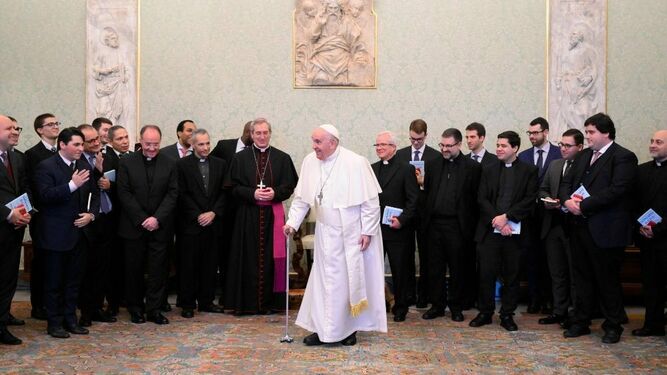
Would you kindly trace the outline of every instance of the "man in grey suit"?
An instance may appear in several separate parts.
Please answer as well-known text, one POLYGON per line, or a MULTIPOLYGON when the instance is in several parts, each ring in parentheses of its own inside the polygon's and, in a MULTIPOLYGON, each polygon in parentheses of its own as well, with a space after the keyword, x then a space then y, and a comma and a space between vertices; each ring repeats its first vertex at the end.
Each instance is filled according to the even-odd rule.
POLYGON ((558 159, 551 162, 545 174, 538 193, 540 199, 545 208, 541 226, 540 239, 544 241, 548 267, 552 279, 553 311, 549 316, 539 319, 538 324, 566 324, 568 309, 573 298, 571 293, 573 289, 570 280, 570 263, 571 256, 570 252, 569 239, 563 226, 564 222, 564 213, 560 210, 561 206, 558 196, 559 188, 562 178, 569 170, 575 157, 583 148, 584 135, 577 129, 569 129, 563 133, 559 146, 562 159, 558 159))

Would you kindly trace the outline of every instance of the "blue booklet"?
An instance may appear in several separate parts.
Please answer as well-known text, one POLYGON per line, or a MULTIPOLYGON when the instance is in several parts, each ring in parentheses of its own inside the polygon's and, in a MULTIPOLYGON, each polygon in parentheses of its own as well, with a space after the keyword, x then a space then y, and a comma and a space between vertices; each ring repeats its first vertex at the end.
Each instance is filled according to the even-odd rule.
POLYGON ((643 226, 647 226, 652 227, 657 224, 661 222, 662 222, 662 217, 658 214, 652 209, 648 209, 643 215, 639 217, 637 221, 643 226))
POLYGON ((587 198, 591 196, 590 195, 586 189, 582 184, 576 191, 571 194, 571 198, 575 198, 581 201, 582 201, 587 198))
POLYGON ((419 170, 419 174, 420 176, 424 176, 425 174, 425 163, 422 159, 422 161, 410 161, 409 163, 414 166, 416 170, 419 170))
POLYGON ((390 225, 391 223, 391 218, 400 216, 403 211, 402 209, 389 206, 385 206, 385 208, 383 214, 381 223, 386 225, 390 225))
POLYGON ((110 181, 111 182, 115 182, 116 180, 116 173, 115 169, 113 170, 111 170, 104 173, 104 177, 110 181))
MULTIPOLYGON (((512 230, 512 234, 513 234, 517 235, 521 233, 521 222, 518 222, 508 221, 508 223, 510 226, 512 230)), ((494 233, 500 233, 500 231, 494 228, 494 233)))
POLYGON ((10 209, 14 209, 21 206, 21 205, 25 208, 26 212, 29 212, 33 210, 33 208, 27 195, 27 193, 25 193, 6 204, 6 206, 10 209))

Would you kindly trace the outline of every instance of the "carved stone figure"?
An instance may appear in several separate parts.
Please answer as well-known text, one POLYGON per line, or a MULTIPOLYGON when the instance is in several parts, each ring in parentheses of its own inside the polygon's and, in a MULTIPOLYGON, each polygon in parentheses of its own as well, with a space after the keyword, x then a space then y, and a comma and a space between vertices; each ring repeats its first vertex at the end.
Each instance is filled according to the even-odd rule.
POLYGON ((92 72, 93 78, 97 81, 95 92, 97 99, 95 110, 98 117, 105 117, 111 120, 115 124, 127 124, 127 114, 128 84, 129 74, 123 59, 123 55, 119 49, 120 45, 117 32, 111 27, 105 27, 102 31, 101 44, 92 66, 92 72))

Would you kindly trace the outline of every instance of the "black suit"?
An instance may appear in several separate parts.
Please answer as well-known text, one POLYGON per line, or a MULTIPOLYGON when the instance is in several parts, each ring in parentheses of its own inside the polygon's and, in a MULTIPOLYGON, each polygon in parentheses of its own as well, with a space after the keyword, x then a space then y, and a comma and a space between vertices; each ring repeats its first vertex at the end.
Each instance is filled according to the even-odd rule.
MULTIPOLYGON (((43 309, 44 305, 44 264, 40 242, 36 229, 41 216, 39 212, 34 212, 32 215, 29 231, 33 246, 33 256, 31 262, 30 285, 30 299, 33 310, 43 309)), ((40 140, 36 145, 32 147, 25 152, 26 160, 26 169, 30 186, 32 191, 36 193, 33 177, 38 164, 42 161, 54 155, 55 151, 48 150, 40 140)), ((32 203, 34 207, 39 209, 39 204, 36 194, 32 203)))
POLYGON ((419 189, 413 168, 408 164, 403 163, 394 156, 384 164, 382 160, 371 165, 383 191, 378 195, 382 212, 389 206, 404 210, 397 218, 401 225, 401 229, 394 229, 387 225, 381 225, 384 251, 388 256, 391 269, 394 288, 395 302, 393 313, 399 315, 405 315, 408 310, 407 288, 408 282, 409 262, 415 263, 411 245, 414 241, 412 238, 413 228, 410 224, 416 215, 417 204, 419 189), (412 260, 409 255, 413 255, 412 260))
MULTIPOLYGON (((419 249, 419 279, 417 283, 415 272, 416 273, 414 261, 409 262, 409 275, 408 284, 409 292, 408 296, 409 300, 413 300, 415 296, 415 287, 419 304, 426 304, 429 298, 428 281, 428 245, 426 229, 422 222, 425 206, 426 196, 423 190, 420 190, 418 201, 418 212, 413 222, 413 229, 415 233, 417 241, 417 248, 412 240, 411 244, 412 248, 411 253, 413 253, 419 249)), ((407 163, 413 160, 414 156, 411 145, 397 151, 396 156, 398 160, 407 163)), ((442 156, 440 152, 426 144, 423 154, 420 155, 421 160, 425 162, 442 156)), ((425 174, 429 173, 425 169, 425 174)))
POLYGON ((10 169, 6 168, 3 163, 0 163, 0 244, 0 295, 0 333, 5 327, 9 316, 11 303, 16 289, 21 252, 21 246, 25 230, 25 226, 17 229, 6 220, 11 211, 5 205, 24 193, 28 193, 32 202, 25 165, 25 159, 23 155, 15 152, 7 152, 10 169))
POLYGON ((211 155, 207 160, 208 175, 206 177, 200 169, 201 161, 194 154, 181 159, 177 164, 180 212, 177 221, 182 237, 180 243, 179 293, 181 306, 187 309, 194 309, 197 303, 202 309, 212 304, 215 297, 216 276, 217 276, 219 238, 223 235, 223 221, 226 199, 223 183, 227 170, 227 165, 225 161, 211 155), (215 212, 215 220, 209 225, 203 228, 198 222, 199 215, 206 212, 215 212))
POLYGON ((636 218, 642 215, 649 209, 653 209, 664 220, 652 227, 653 238, 649 239, 639 234, 638 228, 636 232, 637 243, 641 250, 643 289, 646 309, 644 327, 656 330, 664 329, 665 321, 664 309, 665 303, 665 288, 667 281, 667 162, 663 161, 659 167, 655 160, 639 165, 635 194, 638 199, 636 218))
POLYGON ((478 200, 480 208, 480 216, 475 236, 477 244, 477 252, 480 278, 478 307, 481 313, 493 314, 495 307, 494 299, 495 285, 498 276, 502 274, 503 286, 501 315, 512 315, 517 307, 519 295, 519 272, 522 240, 530 229, 529 218, 533 212, 538 189, 537 180, 538 169, 534 165, 530 165, 517 159, 513 163, 511 168, 507 168, 502 161, 483 169, 478 196, 478 200), (506 213, 508 221, 521 222, 521 234, 517 235, 505 236, 493 232, 492 222, 493 218, 506 213), (508 199, 507 206, 502 208, 504 199, 508 199))
POLYGON ((182 156, 181 155, 178 149, 177 143, 175 143, 160 149, 160 154, 166 157, 167 157, 174 162, 178 161, 182 156))
POLYGON ((226 161, 227 165, 230 165, 232 160, 235 155, 238 142, 238 138, 233 139, 226 139, 218 141, 215 147, 211 152, 211 156, 214 156, 222 159, 226 161))
MULTIPOLYGON (((69 185, 73 172, 72 166, 66 164, 62 157, 57 153, 38 165, 34 177, 41 216, 37 226, 37 231, 44 254, 45 266, 45 305, 48 317, 48 327, 55 329, 64 325, 71 327, 77 325, 76 316, 76 306, 79 293, 79 287, 84 268, 86 245, 86 233, 91 223, 80 229, 72 224, 82 212, 96 215, 99 211, 99 192, 95 178, 91 178, 85 183, 72 192, 69 185)), ((75 161, 76 170, 91 170, 90 166, 84 159, 75 161)))
POLYGON ((622 299, 622 292, 619 275, 625 246, 631 242, 632 222, 632 198, 631 194, 637 170, 637 159, 635 154, 613 142, 592 166, 593 149, 585 149, 577 155, 568 174, 562 180, 559 191, 561 202, 566 202, 577 188, 583 185, 591 196, 580 202, 581 216, 570 215, 571 223, 572 270, 576 293, 576 312, 573 323, 579 326, 588 326, 597 293, 602 304, 602 310, 606 320, 604 326, 605 330, 622 331, 621 322, 625 316, 622 299))
MULTIPOLYGON (((497 156, 487 150, 485 150, 485 152, 483 156, 481 161, 476 161, 481 164, 482 167, 486 167, 493 164, 494 165, 498 160, 497 156)), ((465 155, 473 160, 474 160, 472 152, 465 155)))
POLYGON ((173 239, 174 212, 178 196, 177 176, 175 166, 172 160, 160 154, 149 162, 140 151, 120 159, 117 177, 117 191, 121 206, 121 213, 118 232, 125 242, 126 294, 128 310, 133 313, 141 313, 144 309, 144 262, 147 262, 148 274, 145 293, 146 299, 145 310, 151 314, 158 313, 166 292, 167 270, 168 259, 167 248, 173 239), (152 231, 145 230, 141 225, 149 216, 158 219, 159 229, 152 231))
POLYGON ((464 282, 466 253, 474 251, 473 239, 478 217, 478 207, 477 198, 482 168, 478 163, 460 153, 457 157, 451 160, 440 157, 427 162, 424 189, 427 195, 424 222, 428 234, 429 262, 429 289, 431 293, 430 299, 435 309, 444 309, 447 304, 452 312, 461 313, 464 302, 464 282), (445 288, 447 268, 449 271, 449 288, 445 288))

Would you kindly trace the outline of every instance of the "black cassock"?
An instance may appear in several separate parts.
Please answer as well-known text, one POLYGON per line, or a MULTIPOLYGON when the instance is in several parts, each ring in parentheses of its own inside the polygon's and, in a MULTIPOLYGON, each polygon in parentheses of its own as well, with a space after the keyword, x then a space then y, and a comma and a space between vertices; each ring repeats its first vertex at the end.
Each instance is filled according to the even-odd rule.
POLYGON ((233 311, 237 314, 245 314, 266 313, 279 306, 280 299, 273 290, 274 271, 273 248, 273 233, 274 216, 272 206, 258 206, 254 194, 260 184, 273 188, 275 195, 272 202, 282 202, 291 196, 297 183, 298 177, 292 161, 289 155, 273 147, 262 152, 254 146, 237 153, 230 166, 230 182, 234 199, 238 205, 230 249, 224 295, 224 309, 233 311))

